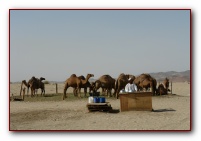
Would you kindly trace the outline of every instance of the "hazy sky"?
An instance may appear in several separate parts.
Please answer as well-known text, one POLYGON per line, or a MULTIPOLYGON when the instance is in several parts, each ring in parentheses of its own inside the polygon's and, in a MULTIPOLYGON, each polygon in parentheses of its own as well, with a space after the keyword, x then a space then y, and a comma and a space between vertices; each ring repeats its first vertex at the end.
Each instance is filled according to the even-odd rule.
POLYGON ((109 74, 113 77, 117 77, 121 73, 127 73, 135 75, 143 73, 174 71, 184 71, 190 69, 190 10, 10 10, 10 81, 20 81, 24 79, 28 80, 33 76, 38 77, 42 76, 51 81, 65 81, 71 74, 82 75, 86 76, 87 73, 93 73, 97 79, 104 74, 109 74))

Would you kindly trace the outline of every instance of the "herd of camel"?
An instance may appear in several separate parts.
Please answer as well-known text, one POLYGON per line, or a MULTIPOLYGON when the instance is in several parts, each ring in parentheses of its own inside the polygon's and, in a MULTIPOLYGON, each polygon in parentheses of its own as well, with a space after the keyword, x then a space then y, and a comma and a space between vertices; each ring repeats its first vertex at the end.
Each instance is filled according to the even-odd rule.
MULTIPOLYGON (((84 93, 86 98, 87 90, 88 87, 90 92, 96 93, 99 88, 102 88, 102 92, 106 92, 109 97, 115 96, 118 100, 119 96, 120 90, 124 89, 125 87, 128 83, 137 85, 138 91, 146 91, 151 88, 153 95, 163 95, 168 93, 169 89, 169 79, 167 78, 162 82, 164 83, 159 84, 158 89, 157 86, 157 80, 150 75, 144 73, 136 77, 134 75, 130 75, 122 73, 121 73, 116 80, 109 75, 102 75, 99 79, 94 82, 89 83, 88 79, 95 76, 92 74, 87 74, 86 78, 83 76, 79 76, 79 77, 74 74, 71 75, 65 82, 63 93, 63 100, 67 97, 66 92, 69 87, 73 87, 73 92, 74 96, 78 96, 78 92, 79 93, 79 97, 81 97, 81 88, 84 88, 84 93), (114 92, 112 96, 112 93, 112 89, 114 89, 114 92)), ((40 79, 36 78, 33 76, 27 83, 26 80, 22 80, 21 90, 23 84, 27 86, 27 95, 30 87, 31 91, 31 96, 34 96, 37 89, 41 88, 41 95, 46 93, 45 92, 45 85, 42 81, 46 79, 42 77, 40 79)), ((20 94, 21 96, 21 92, 20 90, 20 94)))

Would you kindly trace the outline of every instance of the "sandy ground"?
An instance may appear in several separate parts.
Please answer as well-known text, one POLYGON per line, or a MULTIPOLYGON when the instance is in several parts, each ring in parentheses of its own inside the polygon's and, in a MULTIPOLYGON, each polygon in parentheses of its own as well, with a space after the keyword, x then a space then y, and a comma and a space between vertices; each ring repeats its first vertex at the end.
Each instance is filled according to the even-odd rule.
MULTIPOLYGON (((86 106, 88 100, 87 98, 83 98, 72 101, 73 100, 57 101, 34 102, 10 101, 10 130, 190 130, 190 84, 186 83, 173 83, 173 95, 157 96, 152 96, 152 106, 155 112, 147 111, 129 111, 116 113, 100 112, 89 112, 86 106)), ((113 109, 120 109, 120 100, 113 98, 106 98, 106 101, 110 103, 113 109)), ((20 84, 10 84, 10 95, 19 95, 20 88, 20 84)), ((46 93, 55 93, 55 84, 46 85, 46 93)), ((62 93, 64 84, 59 84, 58 87, 59 93, 62 93)), ((69 89, 68 92, 72 92, 72 89, 69 89)), ((37 92, 40 93, 40 90, 37 92)))

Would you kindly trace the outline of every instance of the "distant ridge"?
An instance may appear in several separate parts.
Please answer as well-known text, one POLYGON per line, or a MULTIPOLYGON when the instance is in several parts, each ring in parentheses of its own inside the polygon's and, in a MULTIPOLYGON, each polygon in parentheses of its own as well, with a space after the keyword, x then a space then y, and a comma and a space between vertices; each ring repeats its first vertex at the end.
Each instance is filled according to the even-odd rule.
POLYGON ((162 72, 152 73, 148 73, 158 81, 163 81, 166 77, 169 78, 170 81, 175 82, 190 82, 190 70, 185 71, 180 72, 172 71, 162 72))

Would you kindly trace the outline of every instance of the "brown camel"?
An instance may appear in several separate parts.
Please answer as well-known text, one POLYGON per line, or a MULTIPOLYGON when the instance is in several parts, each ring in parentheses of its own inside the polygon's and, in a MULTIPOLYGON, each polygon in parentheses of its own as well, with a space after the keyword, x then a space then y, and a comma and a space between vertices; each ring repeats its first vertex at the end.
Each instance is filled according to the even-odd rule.
POLYGON ((147 79, 143 80, 140 84, 139 82, 139 87, 141 90, 145 89, 146 91, 153 86, 153 81, 151 81, 147 79))
POLYGON ((146 74, 142 73, 144 74, 139 75, 141 76, 136 77, 136 80, 135 78, 134 82, 137 86, 139 91, 142 91, 143 89, 148 90, 148 88, 151 88, 154 96, 156 92, 156 87, 157 83, 156 79, 151 76, 152 75, 146 74))
POLYGON ((132 77, 129 81, 128 75, 126 75, 123 73, 121 73, 117 79, 115 83, 115 90, 117 100, 119 97, 119 93, 121 89, 124 89, 127 84, 130 83, 132 84, 135 78, 133 75, 132 77))
MULTIPOLYGON (((98 91, 95 90, 95 86, 96 82, 95 84, 96 80, 95 82, 91 82, 91 85, 89 89, 89 92, 93 92, 94 93, 98 91)), ((102 94, 106 92, 106 89, 104 88, 102 88, 102 94)))
POLYGON ((95 82, 92 82, 90 83, 89 92, 93 92, 95 86, 95 82))
MULTIPOLYGON (((87 90, 88 86, 90 89, 91 85, 89 81, 86 82, 88 83, 81 85, 80 89, 83 88, 84 88, 84 93, 86 98, 87 90)), ((76 97, 78 95, 78 91, 81 91, 76 88, 75 89, 74 87, 73 92, 76 97)), ((85 80, 85 78, 82 74, 81 76, 77 77, 83 80, 85 80)), ((89 89, 89 91, 90 91, 90 90, 89 89)))
POLYGON ((148 74, 143 73, 143 74, 140 75, 135 78, 134 82, 137 84, 140 82, 141 82, 146 79, 150 79, 152 77, 148 74))
POLYGON ((80 78, 79 78, 74 74, 70 76, 65 82, 63 96, 63 101, 66 97, 67 99, 66 92, 69 87, 71 87, 75 88, 79 90, 79 97, 81 97, 80 90, 81 86, 82 88, 84 84, 85 86, 88 81, 90 77, 94 77, 94 75, 92 74, 87 74, 86 78, 87 79, 83 80, 80 78))
POLYGON ((109 75, 102 75, 99 79, 95 81, 94 87, 93 91, 94 90, 96 93, 98 89, 101 88, 102 88, 102 92, 108 91, 107 92, 107 96, 111 97, 112 96, 111 93, 112 89, 115 89, 115 79, 113 78, 109 75))
MULTIPOLYGON (((31 96, 34 96, 37 89, 41 88, 41 95, 44 94, 45 94, 45 86, 43 82, 41 81, 46 79, 42 77, 40 79, 36 78, 33 76, 27 83, 26 80, 23 80, 21 85, 21 89, 23 84, 26 86, 27 86, 27 94, 28 96, 29 86, 31 89, 31 96)), ((21 90, 20 93, 21 95, 21 90)))

